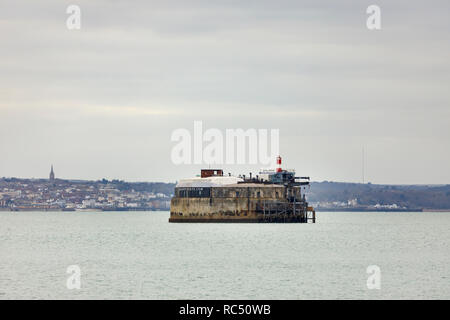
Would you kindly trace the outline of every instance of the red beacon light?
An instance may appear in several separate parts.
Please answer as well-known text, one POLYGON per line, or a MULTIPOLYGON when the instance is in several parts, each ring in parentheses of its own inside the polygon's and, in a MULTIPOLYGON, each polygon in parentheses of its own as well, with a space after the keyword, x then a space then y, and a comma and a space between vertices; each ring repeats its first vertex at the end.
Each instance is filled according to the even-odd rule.
POLYGON ((281 156, 278 156, 277 159, 277 165, 276 172, 282 172, 282 170, 281 166, 282 160, 281 156))

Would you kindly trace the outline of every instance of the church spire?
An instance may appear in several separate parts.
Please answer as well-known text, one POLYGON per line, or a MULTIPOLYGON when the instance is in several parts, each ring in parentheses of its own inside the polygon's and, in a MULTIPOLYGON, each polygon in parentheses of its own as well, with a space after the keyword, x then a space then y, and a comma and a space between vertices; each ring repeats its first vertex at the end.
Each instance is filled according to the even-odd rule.
POLYGON ((51 165, 51 171, 49 177, 50 181, 54 181, 55 177, 54 171, 53 169, 53 165, 51 165))

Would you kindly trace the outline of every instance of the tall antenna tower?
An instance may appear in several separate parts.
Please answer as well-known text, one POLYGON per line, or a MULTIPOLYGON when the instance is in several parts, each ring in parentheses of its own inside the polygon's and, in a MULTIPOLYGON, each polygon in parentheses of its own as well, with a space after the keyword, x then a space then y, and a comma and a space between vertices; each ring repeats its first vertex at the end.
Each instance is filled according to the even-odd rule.
POLYGON ((365 179, 363 178, 365 178, 364 175, 365 174, 364 169, 364 147, 362 147, 362 183, 364 184, 365 179))

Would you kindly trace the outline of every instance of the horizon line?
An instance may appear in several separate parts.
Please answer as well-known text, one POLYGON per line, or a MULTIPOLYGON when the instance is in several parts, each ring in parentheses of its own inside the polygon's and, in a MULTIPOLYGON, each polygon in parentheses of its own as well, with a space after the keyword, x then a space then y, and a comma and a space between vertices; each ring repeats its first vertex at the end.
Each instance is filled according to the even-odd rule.
MULTIPOLYGON (((431 183, 399 184, 374 183, 368 182, 365 183, 357 182, 341 181, 325 180, 320 181, 309 181, 312 183, 341 183, 352 184, 367 185, 404 186, 445 186, 450 185, 450 183, 431 183)), ((55 180, 69 181, 92 182, 98 182, 104 179, 108 182, 119 181, 117 182, 136 183, 160 183, 171 184, 175 184, 179 181, 172 182, 162 181, 130 181, 119 179, 112 179, 110 180, 105 178, 94 180, 96 179, 75 179, 59 178, 55 178, 55 180)), ((42 180, 51 181, 47 178, 33 178, 8 177, 2 176, 4 177, 0 177, 0 180, 6 179, 29 180, 42 180)))

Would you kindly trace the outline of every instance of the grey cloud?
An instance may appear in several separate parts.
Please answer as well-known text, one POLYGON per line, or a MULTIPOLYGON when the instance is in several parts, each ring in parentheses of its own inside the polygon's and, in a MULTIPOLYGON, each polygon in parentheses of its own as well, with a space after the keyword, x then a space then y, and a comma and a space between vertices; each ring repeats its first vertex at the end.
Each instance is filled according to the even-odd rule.
POLYGON ((420 1, 377 1, 382 9, 382 30, 373 32, 365 29, 366 3, 345 1, 135 1, 77 1, 82 10, 82 30, 69 32, 65 27, 65 8, 73 2, 47 1, 4 1, 0 13, 0 36, 2 45, 0 53, 0 147, 10 152, 0 160, 0 176, 45 176, 48 164, 55 161, 65 168, 62 174, 68 177, 99 178, 104 176, 136 180, 172 180, 195 173, 198 168, 175 167, 167 164, 170 151, 170 131, 178 127, 192 128, 192 120, 204 120, 207 126, 221 128, 234 127, 280 128, 283 150, 293 164, 317 179, 358 181, 360 172, 354 162, 364 144, 373 163, 371 181, 383 183, 444 183, 450 180, 450 172, 440 165, 450 160, 450 151, 447 145, 450 136, 448 83, 450 79, 448 1, 437 1, 432 4, 420 1), (308 158, 304 156, 305 148, 309 148, 308 158))

